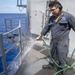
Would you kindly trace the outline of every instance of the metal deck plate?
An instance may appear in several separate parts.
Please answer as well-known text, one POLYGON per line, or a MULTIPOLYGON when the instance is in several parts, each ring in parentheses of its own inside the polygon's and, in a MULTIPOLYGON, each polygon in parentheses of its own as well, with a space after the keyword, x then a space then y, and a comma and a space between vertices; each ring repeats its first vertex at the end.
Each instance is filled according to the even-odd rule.
MULTIPOLYGON (((34 75, 52 75, 56 72, 55 71, 54 69, 47 69, 45 70, 43 69, 41 70, 37 73, 34 75)), ((65 75, 75 75, 75 71, 72 69, 70 69, 66 71, 65 75)))
POLYGON ((32 48, 35 50, 39 51, 43 49, 44 49, 44 47, 39 45, 35 44, 32 48))
MULTIPOLYGON (((48 64, 48 61, 46 59, 43 58, 46 57, 48 55, 47 50, 44 47, 41 47, 42 46, 36 45, 36 43, 30 52, 29 52, 29 54, 25 57, 22 65, 15 75, 53 75, 56 71, 54 68, 51 68, 51 69, 42 69, 42 66, 48 64), (44 48, 44 49, 43 49, 44 48), (44 49, 45 49, 45 50, 44 49), (42 58, 42 59, 41 58, 42 58)), ((73 68, 66 71, 66 74, 65 75, 75 75, 75 72, 73 68)), ((75 61, 73 58, 72 63, 75 61)), ((69 59, 69 58, 68 58, 69 59)))
MULTIPOLYGON (((41 51, 41 53, 47 56, 49 56, 48 50, 46 48, 45 50, 41 51)), ((72 59, 71 64, 72 65, 75 61, 75 59, 72 59)), ((70 57, 67 57, 67 61, 71 60, 70 59, 70 57)))

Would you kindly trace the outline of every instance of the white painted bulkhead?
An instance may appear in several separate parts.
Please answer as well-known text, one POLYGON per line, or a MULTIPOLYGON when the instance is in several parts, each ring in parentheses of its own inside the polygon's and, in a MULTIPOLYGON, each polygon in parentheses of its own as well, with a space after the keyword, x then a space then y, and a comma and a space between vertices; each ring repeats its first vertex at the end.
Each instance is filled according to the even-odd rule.
MULTIPOLYGON (((46 12, 46 5, 48 0, 28 0, 29 4, 29 8, 28 9, 29 13, 29 17, 30 27, 31 33, 33 33, 39 35, 42 29, 45 24, 46 12)), ((63 6, 63 10, 64 10, 70 13, 75 16, 75 7, 74 9, 75 4, 75 0, 59 0, 59 3, 60 1, 63 6)), ((75 47, 75 32, 72 30, 71 29, 70 36, 70 41, 69 54, 71 54, 75 47)), ((50 36, 50 35, 49 34, 49 36, 50 36)))
POLYGON ((42 25, 45 17, 46 7, 46 1, 48 0, 29 0, 30 2, 29 1, 30 5, 30 22, 31 32, 33 33, 40 34, 40 33, 42 29, 42 25))

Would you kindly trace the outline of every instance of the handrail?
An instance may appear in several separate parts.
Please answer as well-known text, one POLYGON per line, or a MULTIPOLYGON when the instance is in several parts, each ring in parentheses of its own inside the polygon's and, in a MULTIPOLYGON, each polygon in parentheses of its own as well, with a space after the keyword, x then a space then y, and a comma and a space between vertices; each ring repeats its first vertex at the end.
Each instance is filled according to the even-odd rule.
POLYGON ((5 33, 2 35, 6 35, 18 29, 19 28, 21 27, 19 27, 12 29, 12 30, 5 33))
POLYGON ((10 64, 7 68, 7 70, 10 66, 15 60, 16 58, 17 60, 17 58, 20 54, 21 52, 18 53, 18 54, 10 64))
POLYGON ((14 18, 5 18, 5 20, 10 21, 10 20, 16 22, 18 22, 17 18, 18 20, 18 18, 22 19, 22 20, 26 18, 27 17, 18 17, 14 18))
POLYGON ((17 42, 13 44, 9 49, 8 47, 8 51, 7 49, 5 53, 6 54, 18 43, 20 42, 18 40, 17 42))
MULTIPOLYGON (((22 34, 24 34, 25 31, 23 29, 23 25, 25 25, 25 21, 24 23, 25 19, 25 17, 20 17, 19 18, 17 17, 15 18, 6 18, 4 19, 5 23, 5 32, 7 32, 8 34, 9 30, 9 29, 13 31, 13 29, 16 30, 18 26, 18 19, 20 18, 20 19, 22 23, 21 24, 22 28, 21 26, 22 30, 22 34), (21 18, 22 18, 22 19, 21 20, 21 18)), ((14 32, 9 33, 12 35, 13 35, 14 32)), ((3 34, 6 35, 6 33, 3 34)), ((8 38, 8 35, 7 36, 8 38)), ((13 41, 13 38, 12 39, 13 41)))
POLYGON ((21 26, 21 22, 19 20, 19 26, 16 28, 12 29, 12 30, 5 33, 2 35, 6 35, 20 28, 21 26))
POLYGON ((6 63, 6 59, 5 52, 3 44, 3 37, 1 33, 0 35, 0 41, 1 45, 0 43, 0 48, 2 55, 2 61, 5 74, 7 75, 7 70, 6 63))
MULTIPOLYGON (((0 74, 1 75, 3 74, 8 75, 7 69, 9 68, 9 67, 20 54, 21 56, 22 51, 22 47, 21 38, 21 21, 19 21, 19 26, 16 28, 12 29, 12 30, 2 34, 0 34, 0 48, 2 55, 0 55, 1 58, 2 56, 2 60, 4 71, 1 73, 0 74), (3 36, 8 35, 10 33, 14 32, 16 30, 20 31, 19 32, 19 38, 17 42, 15 43, 13 43, 15 44, 11 47, 5 52, 3 42, 3 36), (14 59, 7 68, 6 61, 6 55, 17 43, 21 44, 19 46, 20 49, 18 50, 20 50, 16 57, 14 59)), ((20 65, 21 63, 23 61, 20 61, 20 65)), ((20 60, 22 60, 21 58, 20 60)))

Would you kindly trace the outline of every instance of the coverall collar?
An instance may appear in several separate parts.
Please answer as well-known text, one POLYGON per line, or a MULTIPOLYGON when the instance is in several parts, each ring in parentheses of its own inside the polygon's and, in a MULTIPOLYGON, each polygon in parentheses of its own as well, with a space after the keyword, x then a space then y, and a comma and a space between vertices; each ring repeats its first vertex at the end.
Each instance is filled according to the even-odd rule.
POLYGON ((59 18, 56 23, 63 18, 61 17, 65 15, 64 14, 63 11, 62 11, 59 18))

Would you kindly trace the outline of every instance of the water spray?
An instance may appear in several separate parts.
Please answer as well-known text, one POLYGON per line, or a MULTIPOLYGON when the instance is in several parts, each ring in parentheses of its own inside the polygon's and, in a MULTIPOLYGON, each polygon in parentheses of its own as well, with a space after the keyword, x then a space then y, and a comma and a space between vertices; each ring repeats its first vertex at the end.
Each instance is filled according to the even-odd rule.
POLYGON ((30 52, 32 47, 33 47, 36 42, 36 40, 32 39, 34 40, 30 39, 32 43, 31 43, 30 47, 29 45, 23 56, 23 58, 30 52))

